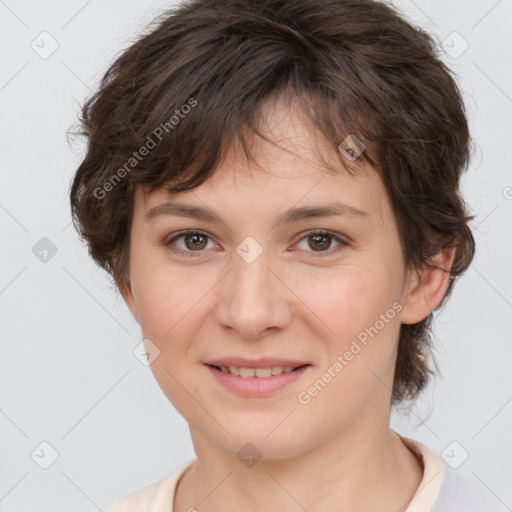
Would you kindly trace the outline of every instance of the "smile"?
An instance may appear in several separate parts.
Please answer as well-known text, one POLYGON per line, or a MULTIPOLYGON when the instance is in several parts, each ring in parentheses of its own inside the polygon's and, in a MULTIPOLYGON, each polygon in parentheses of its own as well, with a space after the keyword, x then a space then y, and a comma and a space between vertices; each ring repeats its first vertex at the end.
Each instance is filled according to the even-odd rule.
POLYGON ((256 368, 228 366, 214 366, 218 369, 225 373, 229 373, 233 375, 239 376, 243 378, 248 378, 253 377, 264 378, 279 375, 283 373, 287 373, 291 372, 295 370, 300 367, 281 367, 281 366, 262 368, 256 368))
POLYGON ((309 363, 298 367, 275 367, 257 368, 217 366, 206 364, 206 367, 214 377, 216 381, 231 391, 239 395, 246 397, 261 397, 268 396, 290 385, 301 377, 311 366, 309 363))

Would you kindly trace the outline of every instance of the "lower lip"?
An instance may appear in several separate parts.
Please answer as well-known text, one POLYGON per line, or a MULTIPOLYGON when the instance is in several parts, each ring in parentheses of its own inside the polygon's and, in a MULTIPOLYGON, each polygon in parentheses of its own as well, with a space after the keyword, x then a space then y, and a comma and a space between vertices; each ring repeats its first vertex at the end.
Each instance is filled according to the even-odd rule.
POLYGON ((269 377, 242 377, 223 372, 212 366, 206 365, 210 371, 219 382, 234 392, 240 395, 250 397, 257 397, 268 396, 290 384, 298 380, 308 369, 310 365, 303 366, 294 371, 269 377))

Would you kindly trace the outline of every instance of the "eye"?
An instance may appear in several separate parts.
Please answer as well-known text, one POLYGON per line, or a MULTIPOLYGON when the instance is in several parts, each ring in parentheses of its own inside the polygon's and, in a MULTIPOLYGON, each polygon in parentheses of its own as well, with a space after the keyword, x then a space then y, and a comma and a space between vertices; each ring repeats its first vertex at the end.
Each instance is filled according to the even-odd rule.
POLYGON ((210 238, 210 236, 204 232, 195 230, 197 231, 187 231, 179 233, 175 236, 165 242, 165 246, 170 247, 175 252, 188 255, 187 256, 195 257, 194 251, 200 253, 202 249, 207 248, 207 242, 210 238), (179 248, 177 250, 171 247, 174 243, 182 238, 184 243, 184 248, 177 247, 179 248))
MULTIPOLYGON (((314 231, 311 231, 301 238, 300 243, 305 241, 307 249, 301 248, 308 252, 325 253, 331 254, 338 251, 340 247, 349 245, 349 243, 335 234, 324 230, 318 230, 314 231), (332 240, 334 240, 339 244, 338 249, 330 250, 331 248, 332 240)), ((322 253, 317 255, 308 255, 308 257, 323 257, 322 253)))
MULTIPOLYGON (((203 249, 208 249, 208 240, 212 243, 211 238, 207 233, 199 230, 188 230, 177 234, 165 242, 165 246, 170 248, 173 252, 183 254, 192 257, 199 256, 203 249), (178 241, 183 241, 184 245, 179 247, 178 241), (177 250, 172 246, 178 246, 177 250)), ((335 234, 324 230, 315 230, 307 233, 300 239, 299 243, 306 241, 308 248, 313 250, 301 248, 307 252, 320 253, 326 253, 331 254, 337 250, 331 251, 332 240, 336 241, 339 247, 348 246, 349 243, 335 234)), ((321 257, 324 255, 317 254, 315 255, 308 255, 308 257, 321 257)))

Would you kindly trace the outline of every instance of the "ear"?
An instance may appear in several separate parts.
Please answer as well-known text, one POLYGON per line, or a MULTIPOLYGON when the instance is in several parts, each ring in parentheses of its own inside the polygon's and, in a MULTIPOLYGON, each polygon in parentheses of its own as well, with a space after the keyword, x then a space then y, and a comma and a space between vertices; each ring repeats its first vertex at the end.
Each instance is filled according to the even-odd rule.
POLYGON ((402 300, 403 308, 401 314, 401 322, 405 324, 413 324, 421 321, 429 315, 441 301, 444 296, 447 289, 450 276, 449 271, 452 265, 455 256, 456 248, 452 247, 441 251, 434 258, 434 263, 444 271, 428 266, 422 270, 414 272, 414 275, 410 275, 408 281, 407 288, 402 300))
POLYGON ((131 283, 128 278, 120 277, 115 277, 115 281, 118 288, 124 300, 131 312, 135 320, 139 323, 138 313, 138 309, 137 304, 133 295, 131 287, 131 283))

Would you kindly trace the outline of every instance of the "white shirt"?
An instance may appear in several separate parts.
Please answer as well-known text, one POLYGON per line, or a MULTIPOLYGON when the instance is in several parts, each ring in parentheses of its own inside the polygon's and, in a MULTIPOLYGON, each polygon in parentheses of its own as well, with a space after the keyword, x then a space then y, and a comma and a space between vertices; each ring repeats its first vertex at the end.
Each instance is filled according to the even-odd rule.
MULTIPOLYGON (((419 486, 413 498, 405 512, 510 512, 509 508, 503 504, 500 500, 475 477, 470 477, 450 468, 439 456, 424 445, 411 439, 400 436, 402 440, 409 448, 415 452, 423 466, 423 476, 419 486)), ((161 480, 136 491, 110 507, 106 512, 173 512, 174 495, 179 481, 186 471, 198 459, 194 459, 185 463, 161 480)))

